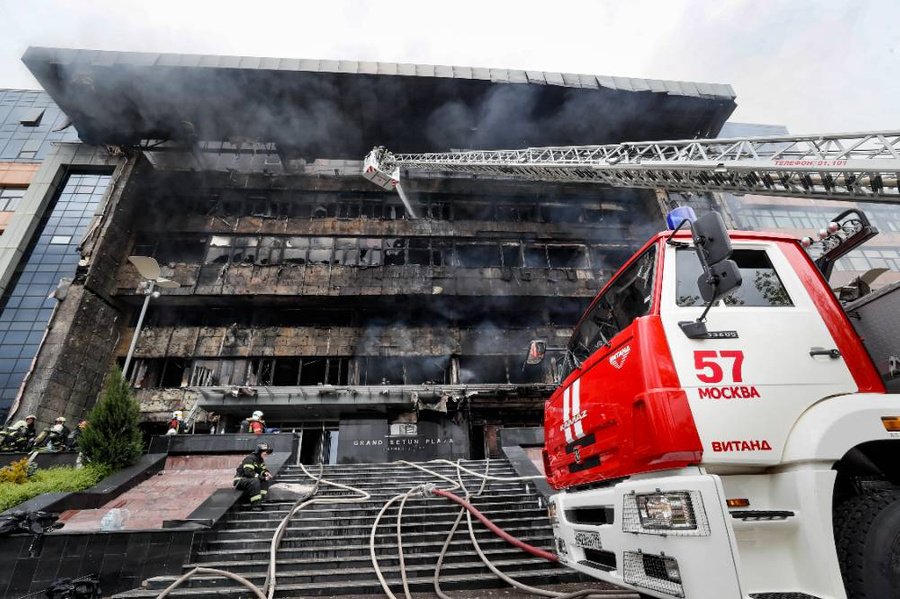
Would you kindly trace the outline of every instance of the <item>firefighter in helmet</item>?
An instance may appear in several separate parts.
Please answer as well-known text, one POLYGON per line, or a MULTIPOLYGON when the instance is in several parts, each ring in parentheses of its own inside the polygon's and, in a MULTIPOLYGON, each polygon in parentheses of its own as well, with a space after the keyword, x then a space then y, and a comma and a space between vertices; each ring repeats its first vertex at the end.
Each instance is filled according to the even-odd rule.
POLYGON ((45 447, 51 451, 60 451, 65 449, 66 441, 71 431, 66 425, 67 421, 65 417, 58 417, 53 425, 43 430, 35 440, 34 447, 45 447))
POLYGON ((263 412, 258 410, 257 410, 252 413, 251 417, 247 419, 242 423, 240 433, 261 434, 265 433, 266 425, 265 421, 263 419, 263 412))
POLYGON ((184 421, 183 411, 177 410, 173 412, 166 435, 174 435, 187 433, 187 425, 184 421))
POLYGON ((273 477, 266 467, 263 454, 272 454, 272 448, 267 443, 259 443, 253 453, 244 458, 238 467, 233 482, 233 487, 237 490, 243 491, 243 497, 249 499, 252 511, 263 511, 261 504, 266 496, 269 482, 273 477))
POLYGON ((34 441, 36 434, 36 430, 35 426, 36 416, 32 414, 28 414, 23 420, 18 421, 7 427, 4 431, 0 432, 0 447, 5 450, 16 451, 23 451, 30 448, 34 441))

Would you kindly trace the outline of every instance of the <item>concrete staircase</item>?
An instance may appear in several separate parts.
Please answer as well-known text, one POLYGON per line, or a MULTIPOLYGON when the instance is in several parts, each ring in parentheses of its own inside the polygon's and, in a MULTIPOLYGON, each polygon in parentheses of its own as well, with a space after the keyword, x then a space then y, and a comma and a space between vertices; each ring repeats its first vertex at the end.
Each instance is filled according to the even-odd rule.
MULTIPOLYGON (((425 482, 443 483, 440 479, 408 466, 389 464, 327 466, 323 477, 366 490, 373 496, 360 504, 318 505, 300 512, 294 518, 278 552, 277 597, 297 597, 383 594, 369 557, 369 535, 377 513, 389 498, 425 482)), ((264 512, 251 512, 245 505, 233 510, 220 533, 196 554, 196 562, 184 566, 185 571, 197 566, 224 569, 262 585, 265 578, 270 541, 279 522, 287 513, 290 503, 266 503, 264 512)), ((430 592, 436 559, 459 508, 446 499, 418 499, 409 499, 403 513, 404 557, 412 592, 430 592)), ((472 502, 498 525, 525 542, 551 550, 552 536, 544 504, 531 486, 520 482, 489 482, 482 496, 472 502)), ((500 570, 527 584, 540 586, 583 580, 576 572, 532 556, 508 545, 475 520, 476 535, 484 552, 500 570)), ((505 587, 480 561, 470 541, 464 518, 447 553, 442 570, 442 589, 467 590, 505 587)), ((402 596, 395 532, 398 500, 381 520, 377 538, 379 563, 395 594, 402 596)), ((197 575, 171 594, 176 597, 217 596, 249 596, 246 589, 227 579, 197 575)), ((170 576, 147 579, 143 588, 115 596, 121 598, 154 597, 176 578, 170 576)), ((513 478, 516 474, 507 461, 491 460, 490 474, 513 478)), ((310 482, 298 467, 289 467, 278 477, 281 482, 310 482)), ((347 492, 323 484, 317 496, 345 496, 347 492)), ((426 467, 455 479, 456 469, 448 465, 426 467)), ((467 474, 463 479, 468 488, 476 492, 481 480, 467 474)), ((477 472, 484 472, 484 461, 466 461, 463 465, 477 472)))

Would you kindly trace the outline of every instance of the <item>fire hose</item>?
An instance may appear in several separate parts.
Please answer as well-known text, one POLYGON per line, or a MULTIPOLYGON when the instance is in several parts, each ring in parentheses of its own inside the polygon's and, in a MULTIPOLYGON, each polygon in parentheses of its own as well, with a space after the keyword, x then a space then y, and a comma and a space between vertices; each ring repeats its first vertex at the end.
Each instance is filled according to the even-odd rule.
MULTIPOLYGON (((490 562, 477 543, 471 518, 472 514, 494 533, 513 545, 534 555, 553 562, 559 561, 555 555, 530 545, 508 534, 492 522, 467 500, 471 496, 462 481, 462 471, 482 479, 482 484, 477 494, 481 494, 488 480, 503 481, 518 481, 544 478, 540 476, 524 477, 493 477, 488 475, 489 462, 484 475, 447 460, 434 460, 457 468, 457 482, 444 475, 414 463, 403 461, 397 462, 420 470, 450 483, 450 489, 439 489, 432 483, 417 486, 388 500, 377 515, 370 536, 370 554, 375 572, 383 589, 390 599, 397 599, 389 587, 378 564, 375 548, 375 539, 378 526, 385 512, 398 499, 402 500, 398 513, 397 534, 401 577, 405 596, 411 598, 403 555, 402 542, 402 511, 407 499, 416 496, 428 497, 440 496, 459 504, 462 508, 439 557, 434 580, 436 593, 443 599, 451 599, 440 590, 438 581, 441 564, 464 511, 468 518, 470 537, 480 557, 493 573, 509 584, 529 593, 564 599, 575 599, 587 597, 602 597, 606 599, 633 599, 635 594, 604 590, 584 590, 566 594, 528 586, 518 582, 502 573, 490 562), (462 488, 467 498, 462 498, 449 491, 462 488)), ((352 497, 346 496, 300 500, 294 504, 280 523, 272 539, 267 576, 262 589, 240 575, 217 569, 197 567, 178 578, 158 595, 156 599, 163 599, 194 575, 201 574, 225 577, 234 580, 249 589, 258 599, 273 599, 276 587, 277 550, 292 518, 306 506, 321 503, 354 503, 371 498, 369 493, 360 489, 327 480, 322 477, 323 464, 320 463, 319 476, 312 475, 301 463, 304 474, 316 481, 313 494, 317 493, 320 483, 336 487, 358 494, 352 497)))
MULTIPOLYGON (((467 501, 448 491, 462 488, 470 496, 462 480, 462 470, 482 479, 481 493, 487 480, 517 481, 543 478, 542 476, 522 477, 489 477, 487 472, 483 475, 465 468, 461 464, 442 460, 434 460, 452 465, 457 468, 458 483, 439 473, 430 470, 420 465, 404 461, 396 462, 414 467, 451 483, 451 489, 439 489, 433 484, 420 485, 390 499, 382 508, 375 520, 370 536, 370 553, 374 569, 384 592, 391 599, 397 599, 384 578, 377 560, 375 549, 376 532, 380 521, 387 509, 398 499, 402 500, 398 516, 397 533, 399 557, 404 594, 407 599, 411 598, 406 578, 402 546, 401 522, 403 505, 410 496, 418 496, 429 497, 433 495, 443 496, 461 505, 467 512, 470 538, 484 564, 497 576, 509 584, 526 592, 561 599, 574 599, 588 597, 602 597, 606 599, 634 599, 637 594, 613 590, 601 590, 587 589, 567 594, 529 586, 515 580, 499 571, 488 559, 479 546, 475 536, 471 517, 472 513, 491 530, 512 544, 534 555, 556 563, 559 559, 552 554, 523 542, 502 530, 467 501)), ((440 554, 435 577, 435 590, 442 599, 450 599, 438 586, 439 568, 459 521, 459 516, 440 554)))

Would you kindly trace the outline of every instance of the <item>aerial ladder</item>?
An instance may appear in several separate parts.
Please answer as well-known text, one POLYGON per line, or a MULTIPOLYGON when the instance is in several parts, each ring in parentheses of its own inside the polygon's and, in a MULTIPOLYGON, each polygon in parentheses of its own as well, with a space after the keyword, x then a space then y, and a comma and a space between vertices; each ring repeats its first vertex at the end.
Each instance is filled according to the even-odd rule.
POLYGON ((382 147, 374 148, 364 160, 364 177, 385 189, 396 189, 403 170, 425 170, 554 182, 593 183, 615 187, 662 189, 678 192, 718 192, 888 203, 900 202, 900 131, 696 140, 635 142, 590 146, 543 147, 507 150, 485 150, 411 154, 394 154, 382 147))
MULTIPOLYGON (((558 387, 544 405, 544 474, 557 492, 547 500, 557 559, 580 572, 659 599, 862 599, 897 596, 900 585, 900 390, 900 346, 894 333, 900 310, 900 283, 841 305, 826 281, 834 261, 878 232, 859 209, 844 210, 817 234, 824 252, 814 262, 807 253, 813 239, 798 240, 778 233, 729 231, 715 211, 697 218, 683 209, 666 230, 655 235, 611 277, 574 328, 565 348, 548 348, 545 341, 533 340, 525 363, 537 366, 548 351, 565 351, 558 387)), ((886 203, 900 203, 900 131, 850 134, 643 142, 602 145, 396 155, 379 146, 365 158, 363 176, 383 188, 401 191, 403 170, 426 170, 502 179, 581 183, 699 193, 716 192, 886 203)))

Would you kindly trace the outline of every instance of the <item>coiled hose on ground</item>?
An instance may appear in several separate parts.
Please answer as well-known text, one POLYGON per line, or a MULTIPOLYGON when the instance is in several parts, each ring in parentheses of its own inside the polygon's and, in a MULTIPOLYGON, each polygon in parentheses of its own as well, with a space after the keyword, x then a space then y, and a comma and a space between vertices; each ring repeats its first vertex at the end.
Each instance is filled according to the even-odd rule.
MULTIPOLYGON (((374 569, 384 592, 391 599, 397 599, 384 578, 377 560, 375 549, 376 532, 381 519, 389 506, 399 499, 403 499, 398 514, 397 533, 399 557, 404 594, 407 599, 411 598, 405 574, 401 531, 402 507, 410 496, 421 495, 427 497, 434 495, 442 496, 460 504, 466 512, 468 520, 470 538, 483 563, 497 576, 505 582, 525 592, 560 599, 575 599, 589 597, 601 597, 605 599, 633 599, 638 596, 634 593, 612 590, 587 589, 569 593, 562 593, 529 586, 519 582, 499 571, 482 551, 475 536, 471 517, 473 513, 491 530, 512 544, 537 556, 554 562, 558 561, 557 556, 523 542, 503 531, 482 514, 466 499, 459 498, 448 491, 460 488, 466 493, 467 498, 470 496, 462 480, 462 471, 482 479, 481 494, 487 480, 506 481, 521 481, 545 478, 541 476, 519 477, 490 477, 487 468, 484 475, 465 468, 458 462, 454 463, 447 460, 433 460, 432 462, 446 463, 456 468, 458 482, 418 464, 402 461, 398 462, 418 469, 449 482, 452 486, 448 489, 439 489, 432 485, 419 485, 410 489, 407 493, 398 495, 390 499, 381 510, 375 520, 370 536, 370 553, 374 569)), ((460 520, 458 516, 439 557, 440 565, 460 520)), ((439 565, 436 569, 435 584, 436 593, 443 599, 451 599, 439 589, 439 565)))
MULTIPOLYGON (((411 599, 402 548, 402 511, 408 498, 418 496, 428 497, 435 495, 449 499, 461 505, 461 509, 440 553, 434 577, 435 592, 442 599, 453 599, 440 589, 439 578, 441 565, 464 512, 467 514, 470 538, 483 563, 496 575, 509 584, 526 592, 559 599, 575 599, 595 597, 606 599, 635 599, 635 593, 605 590, 583 590, 572 593, 560 593, 525 585, 500 572, 489 560, 480 547, 475 536, 472 518, 473 514, 492 531, 519 548, 550 561, 558 561, 554 555, 516 539, 498 527, 482 514, 468 501, 472 496, 463 484, 462 471, 482 479, 482 484, 475 496, 482 494, 488 480, 508 482, 542 479, 542 476, 517 477, 494 477, 489 475, 489 460, 484 475, 463 467, 460 463, 442 459, 431 462, 448 464, 456 468, 458 482, 421 465, 405 461, 395 462, 415 468, 451 484, 448 489, 439 489, 432 484, 415 486, 405 493, 396 496, 387 501, 376 517, 370 536, 370 555, 378 580, 389 599, 397 599, 389 587, 378 564, 375 548, 376 532, 381 519, 389 507, 397 500, 401 500, 396 529, 401 577, 405 598, 411 599), (465 500, 449 492, 461 488, 466 496, 465 500)), ((197 567, 178 578, 158 595, 156 599, 163 599, 193 576, 199 574, 225 577, 234 580, 249 589, 259 599, 273 599, 276 588, 277 554, 282 539, 293 517, 308 505, 324 503, 355 503, 372 498, 369 493, 351 486, 326 480, 322 476, 324 467, 321 462, 318 476, 313 475, 301 464, 302 472, 315 481, 313 496, 317 493, 320 485, 324 484, 349 491, 357 495, 299 500, 294 504, 280 523, 272 539, 266 578, 262 589, 240 575, 217 569, 197 567)))

